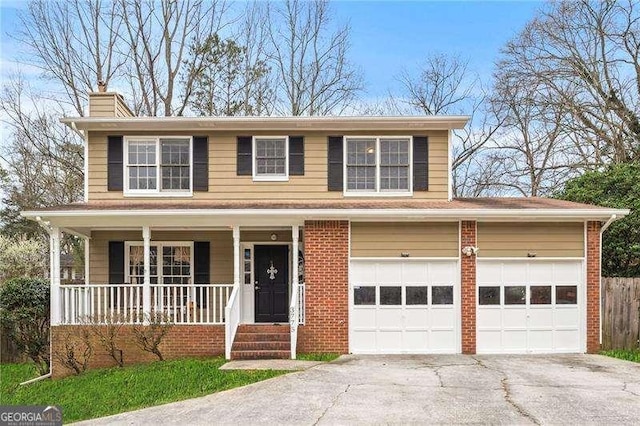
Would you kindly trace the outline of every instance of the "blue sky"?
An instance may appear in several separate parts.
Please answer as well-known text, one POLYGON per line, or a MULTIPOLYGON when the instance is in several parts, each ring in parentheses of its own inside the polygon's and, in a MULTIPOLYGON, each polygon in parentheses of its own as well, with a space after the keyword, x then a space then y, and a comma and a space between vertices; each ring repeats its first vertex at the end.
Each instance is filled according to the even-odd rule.
MULTIPOLYGON (((350 23, 352 30, 352 45, 351 54, 352 62, 363 69, 367 87, 367 97, 384 96, 389 88, 394 88, 394 77, 404 68, 411 69, 418 66, 427 54, 438 52, 453 52, 469 60, 469 68, 484 78, 489 78, 500 48, 532 18, 541 3, 528 1, 451 1, 441 2, 419 1, 334 1, 333 6, 337 20, 350 23)), ((21 47, 10 37, 18 30, 17 11, 26 6, 26 1, 16 0, 0 0, 0 51, 2 68, 0 75, 5 76, 15 67, 14 61, 21 47)))

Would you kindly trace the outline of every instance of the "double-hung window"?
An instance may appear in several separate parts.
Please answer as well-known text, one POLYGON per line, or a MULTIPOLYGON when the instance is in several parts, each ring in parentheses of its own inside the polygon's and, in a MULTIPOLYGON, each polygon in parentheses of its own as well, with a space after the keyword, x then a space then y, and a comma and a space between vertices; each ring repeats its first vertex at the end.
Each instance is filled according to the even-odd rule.
MULTIPOLYGON (((150 274, 151 284, 174 285, 185 285, 193 283, 193 242, 151 242, 150 251, 150 274)), ((144 281, 144 248, 142 242, 127 242, 128 270, 126 271, 129 283, 134 284, 142 284, 144 281)))
POLYGON ((175 195, 190 195, 192 190, 192 141, 190 137, 160 137, 154 138, 142 137, 125 138, 125 193, 130 194, 154 195, 160 193, 167 193, 175 195))
POLYGON ((284 136, 280 137, 274 136, 266 137, 254 137, 253 142, 254 145, 253 150, 254 155, 253 162, 253 179, 265 181, 279 181, 288 180, 288 137, 284 136))
POLYGON ((376 194, 381 193, 389 195, 396 194, 408 194, 412 191, 411 183, 411 137, 346 137, 345 142, 345 160, 346 170, 345 193, 369 193, 376 194))

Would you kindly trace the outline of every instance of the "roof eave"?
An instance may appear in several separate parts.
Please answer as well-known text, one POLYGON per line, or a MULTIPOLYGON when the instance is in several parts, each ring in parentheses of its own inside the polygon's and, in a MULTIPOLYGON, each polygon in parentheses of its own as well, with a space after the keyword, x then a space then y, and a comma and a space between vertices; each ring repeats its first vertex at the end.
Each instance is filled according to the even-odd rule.
POLYGON ((469 120, 470 116, 428 116, 406 117, 355 117, 340 116, 336 117, 133 117, 119 118, 113 117, 62 117, 61 122, 76 129, 94 131, 108 131, 116 129, 120 131, 192 131, 196 130, 209 131, 278 131, 343 131, 382 130, 411 132, 423 130, 447 130, 463 128, 469 120))
POLYGON ((184 216, 273 217, 283 217, 343 218, 352 219, 381 218, 416 219, 436 219, 449 220, 472 219, 497 220, 507 219, 512 220, 558 219, 571 220, 605 220, 615 215, 620 218, 629 214, 630 210, 626 209, 167 209, 155 210, 149 209, 121 210, 92 209, 86 210, 25 211, 20 214, 27 219, 66 217, 133 216, 159 217, 184 216))

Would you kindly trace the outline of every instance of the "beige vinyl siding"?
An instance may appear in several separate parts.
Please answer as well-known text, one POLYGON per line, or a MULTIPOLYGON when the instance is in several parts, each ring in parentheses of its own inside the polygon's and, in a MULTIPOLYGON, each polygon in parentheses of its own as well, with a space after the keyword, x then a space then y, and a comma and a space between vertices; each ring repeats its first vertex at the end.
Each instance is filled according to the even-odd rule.
POLYGON ((89 115, 92 117, 112 117, 116 116, 116 95, 111 93, 92 93, 89 97, 89 115))
MULTIPOLYGON (((294 199, 299 200, 342 199, 344 194, 340 191, 327 191, 327 138, 330 133, 318 133, 304 134, 305 176, 290 176, 288 182, 254 182, 251 176, 236 176, 236 146, 238 133, 224 133, 209 133, 209 192, 195 192, 191 199, 200 200, 281 200, 294 199)), ((90 201, 105 200, 119 200, 124 198, 122 191, 107 191, 107 137, 111 134, 122 134, 122 132, 90 132, 89 137, 89 197, 90 201)), ((429 191, 414 193, 414 198, 446 200, 448 196, 447 147, 448 131, 434 131, 427 133, 429 137, 429 191)), ((190 136, 203 134, 195 131, 191 134, 183 132, 171 134, 190 136)), ((154 201, 153 197, 138 198, 140 202, 154 201)), ((266 135, 270 133, 249 131, 245 134, 266 135)), ((124 135, 141 135, 140 131, 124 135)), ((391 135, 399 132, 386 132, 391 135)), ((372 130, 372 134, 381 134, 372 130)), ((159 133, 153 136, 163 135, 159 133)))
POLYGON ((133 117, 133 115, 131 111, 123 100, 119 97, 117 98, 116 99, 116 109, 115 113, 116 117, 133 117))
MULTIPOLYGON (((233 240, 231 231, 152 231, 152 241, 210 241, 210 263, 211 283, 218 284, 233 284, 233 240)), ((90 243, 90 284, 107 284, 109 275, 108 264, 109 266, 108 249, 109 241, 142 241, 142 233, 134 231, 93 231, 90 243)))
POLYGON ((457 222, 431 222, 409 223, 355 223, 351 222, 351 257, 401 257, 401 253, 409 253, 410 257, 458 257, 458 243, 459 235, 457 222))
POLYGON ((528 253, 536 253, 536 257, 584 257, 584 226, 583 222, 575 223, 477 223, 477 242, 479 250, 478 257, 527 257, 528 253))

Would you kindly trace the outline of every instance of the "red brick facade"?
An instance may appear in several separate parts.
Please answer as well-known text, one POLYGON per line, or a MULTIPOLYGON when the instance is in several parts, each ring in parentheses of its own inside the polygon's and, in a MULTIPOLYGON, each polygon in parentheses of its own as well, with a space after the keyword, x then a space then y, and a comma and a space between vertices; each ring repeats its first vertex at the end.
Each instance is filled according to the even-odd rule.
POLYGON ((587 296, 586 307, 586 333, 587 353, 597 353, 600 349, 600 277, 601 273, 600 256, 600 233, 601 223, 596 221, 590 221, 587 223, 586 242, 586 257, 587 261, 586 292, 587 296))
POLYGON ((305 325, 298 328, 298 352, 321 352, 348 353, 348 282, 349 252, 349 221, 306 221, 304 228, 305 279, 305 325))
MULTIPOLYGON (((461 328, 462 350, 463 354, 476 354, 476 255, 467 256, 463 254, 461 256, 461 328)), ((461 249, 467 246, 477 247, 477 227, 475 221, 461 221, 461 249)))
MULTIPOLYGON (((188 357, 197 357, 214 356, 224 354, 225 336, 224 325, 174 325, 159 347, 165 359, 174 359, 188 357)), ((135 343, 131 325, 123 326, 117 339, 118 346, 123 352, 124 365, 128 365, 157 360, 156 356, 139 348, 135 343)), ((85 326, 55 326, 50 328, 54 354, 59 353, 64 347, 64 343, 71 337, 80 335, 85 326)), ((115 361, 99 346, 97 336, 92 336, 93 354, 90 360, 88 368, 98 368, 116 366, 115 361)), ((64 367, 53 355, 51 369, 54 379, 70 375, 71 371, 64 367)))

